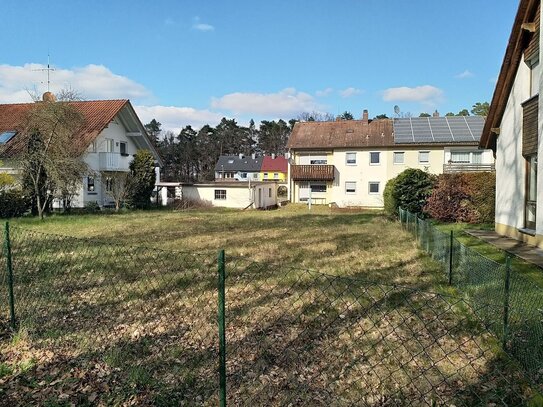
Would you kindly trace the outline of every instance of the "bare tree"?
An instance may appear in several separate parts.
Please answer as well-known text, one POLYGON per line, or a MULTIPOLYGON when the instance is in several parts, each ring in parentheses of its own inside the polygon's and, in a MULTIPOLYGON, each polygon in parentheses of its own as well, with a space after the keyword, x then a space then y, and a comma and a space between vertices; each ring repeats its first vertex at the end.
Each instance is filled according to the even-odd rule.
POLYGON ((74 107, 67 103, 50 101, 37 103, 27 114, 22 131, 26 138, 25 150, 20 158, 23 174, 33 198, 39 216, 43 219, 45 210, 59 189, 73 190, 74 186, 80 184, 82 179, 88 172, 88 167, 81 158, 85 147, 78 143, 77 133, 84 121, 83 117, 74 107))
POLYGON ((303 112, 296 117, 300 121, 333 121, 335 120, 335 116, 333 114, 325 112, 318 112, 315 111, 311 112, 303 112))
POLYGON ((122 205, 126 201, 129 191, 130 172, 110 171, 103 171, 101 174, 101 182, 104 188, 105 194, 113 200, 115 204, 115 211, 118 212, 122 205))

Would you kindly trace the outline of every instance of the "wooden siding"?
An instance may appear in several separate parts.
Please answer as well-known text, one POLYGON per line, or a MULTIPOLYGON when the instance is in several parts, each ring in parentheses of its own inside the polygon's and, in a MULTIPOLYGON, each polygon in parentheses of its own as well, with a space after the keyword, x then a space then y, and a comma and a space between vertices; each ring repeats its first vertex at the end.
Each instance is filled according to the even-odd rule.
POLYGON ((523 111, 523 127, 522 154, 525 156, 536 154, 538 147, 538 104, 539 94, 522 103, 523 111))
POLYGON ((539 48, 540 26, 540 5, 538 5, 535 15, 534 22, 536 26, 536 31, 530 35, 530 39, 527 47, 524 54, 525 61, 528 61, 539 55, 539 48))
POLYGON ((334 171, 335 169, 333 165, 293 165, 291 168, 291 174, 292 180, 297 181, 330 181, 334 180, 334 171))

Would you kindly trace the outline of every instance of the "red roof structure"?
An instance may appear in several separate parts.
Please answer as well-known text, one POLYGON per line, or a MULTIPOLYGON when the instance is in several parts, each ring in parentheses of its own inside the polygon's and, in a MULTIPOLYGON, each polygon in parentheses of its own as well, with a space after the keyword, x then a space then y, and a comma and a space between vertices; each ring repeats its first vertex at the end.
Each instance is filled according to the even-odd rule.
POLYGON ((288 169, 288 162, 284 156, 274 156, 276 157, 268 156, 264 156, 261 168, 261 172, 280 172, 287 173, 288 169))

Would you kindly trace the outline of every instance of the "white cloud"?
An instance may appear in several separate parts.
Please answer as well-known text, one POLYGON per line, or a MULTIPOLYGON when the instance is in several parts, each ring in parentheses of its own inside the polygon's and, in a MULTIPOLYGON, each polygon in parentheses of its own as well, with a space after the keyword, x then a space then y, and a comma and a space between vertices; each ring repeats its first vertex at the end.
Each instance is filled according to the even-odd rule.
POLYGON ((324 97, 330 95, 334 90, 334 89, 330 87, 324 88, 326 89, 316 91, 315 94, 318 97, 324 97))
POLYGON ((164 106, 156 105, 154 106, 136 106, 134 107, 140 119, 144 124, 150 122, 153 118, 160 122, 164 130, 170 130, 177 134, 185 125, 190 125, 197 129, 206 124, 214 126, 225 116, 219 113, 208 111, 210 110, 199 110, 189 107, 164 106))
POLYGON ((456 75, 455 74, 455 78, 460 79, 464 79, 469 78, 474 76, 474 73, 468 70, 466 70, 462 72, 456 75))
POLYGON ((359 94, 362 92, 361 90, 353 87, 349 87, 339 92, 341 97, 346 98, 359 94))
POLYGON ((320 111, 321 107, 310 94, 304 92, 300 92, 293 88, 287 88, 275 93, 244 93, 240 92, 228 94, 218 98, 213 98, 211 104, 212 108, 224 109, 232 112, 236 114, 251 114, 256 116, 260 115, 270 117, 291 117, 302 112, 320 111))
POLYGON ((411 87, 399 87, 386 89, 383 93, 383 100, 389 102, 394 101, 417 102, 425 104, 435 104, 440 102, 443 98, 444 92, 440 89, 430 85, 423 85, 425 86, 411 87))
POLYGON ((199 17, 194 17, 193 22, 192 28, 199 31, 206 32, 213 31, 216 29, 213 25, 205 23, 202 23, 199 17))
MULTIPOLYGON (((62 89, 71 88, 76 90, 86 99, 117 99, 121 98, 138 99, 147 98, 152 95, 144 86, 126 77, 115 74, 102 65, 91 64, 84 67, 78 67, 70 70, 56 68, 50 73, 51 83, 51 90, 54 94, 62 89)), ((38 96, 47 89, 47 78, 46 73, 39 70, 46 69, 45 65, 29 63, 22 66, 0 65, 0 103, 28 102, 32 100, 26 89, 38 92, 38 96)))

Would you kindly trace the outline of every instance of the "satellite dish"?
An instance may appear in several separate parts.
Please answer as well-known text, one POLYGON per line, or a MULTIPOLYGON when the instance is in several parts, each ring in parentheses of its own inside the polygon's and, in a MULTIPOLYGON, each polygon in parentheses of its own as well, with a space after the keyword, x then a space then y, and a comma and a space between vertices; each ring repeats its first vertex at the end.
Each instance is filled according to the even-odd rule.
POLYGON ((394 108, 394 112, 395 114, 399 114, 400 112, 400 107, 397 105, 395 105, 394 108))

